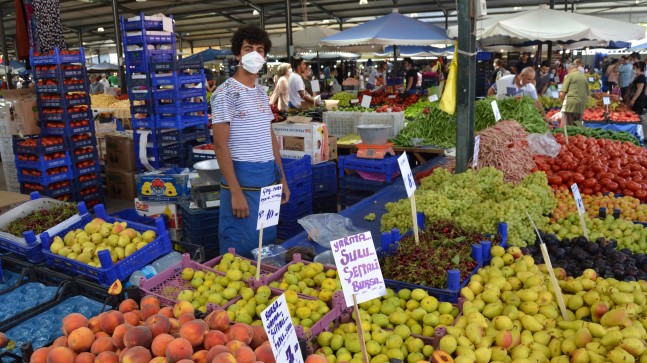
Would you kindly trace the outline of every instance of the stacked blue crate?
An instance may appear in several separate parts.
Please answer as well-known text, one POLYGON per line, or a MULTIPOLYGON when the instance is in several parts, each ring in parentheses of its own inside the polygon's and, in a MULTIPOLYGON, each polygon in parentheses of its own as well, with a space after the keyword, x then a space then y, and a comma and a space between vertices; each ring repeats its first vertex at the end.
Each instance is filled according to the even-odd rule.
POLYGON ((42 141, 32 142, 39 159, 34 161, 34 156, 29 156, 29 147, 21 146, 24 140, 14 140, 14 148, 22 155, 19 160, 22 168, 20 172, 23 182, 22 188, 24 192, 38 191, 45 195, 61 199, 72 199, 85 202, 90 207, 103 202, 103 194, 101 186, 98 155, 94 133, 93 115, 90 107, 89 86, 84 52, 82 48, 78 51, 63 51, 56 48, 48 54, 32 53, 30 59, 34 73, 41 126, 40 139, 62 138, 62 143, 57 146, 48 146, 43 148, 42 141), (66 152, 52 150, 57 147, 62 147, 66 152))
POLYGON ((338 213, 337 196, 338 191, 337 178, 337 167, 336 163, 332 161, 320 163, 312 166, 312 197, 313 213, 338 213))
POLYGON ((342 208, 348 207, 372 195, 386 186, 391 185, 398 174, 398 168, 397 157, 393 156, 388 156, 383 159, 368 159, 358 158, 356 154, 344 156, 340 156, 338 165, 339 171, 339 175, 340 203, 342 208), (371 176, 371 179, 360 177, 357 172, 361 172, 366 173, 371 176))
POLYGON ((286 240, 304 230, 298 223, 298 219, 306 216, 312 214, 312 168, 310 156, 306 155, 301 159, 282 159, 283 168, 290 193, 290 198, 288 203, 281 206, 280 214, 277 232, 277 239, 286 240))
MULTIPOLYGON (((171 18, 165 18, 171 21, 166 24, 164 18, 146 17, 142 14, 137 17, 121 20, 129 97, 131 101, 132 122, 135 129, 135 152, 139 155, 139 140, 144 134, 143 130, 150 130, 146 133, 147 141, 146 154, 150 164, 153 168, 168 167, 185 167, 190 164, 191 150, 198 140, 204 141, 208 134, 208 125, 204 66, 202 61, 194 62, 178 61, 176 57, 175 38, 171 18), (163 137, 170 130, 180 132, 177 142, 163 137), (194 134, 194 138, 183 137, 194 134)), ((143 168, 141 161, 137 159, 139 169, 143 168)))
POLYGON ((182 225, 182 237, 184 241, 194 245, 202 246, 205 250, 206 258, 209 259, 220 255, 220 251, 218 234, 219 214, 219 208, 200 209, 188 201, 184 201, 180 204, 183 222, 182 225))

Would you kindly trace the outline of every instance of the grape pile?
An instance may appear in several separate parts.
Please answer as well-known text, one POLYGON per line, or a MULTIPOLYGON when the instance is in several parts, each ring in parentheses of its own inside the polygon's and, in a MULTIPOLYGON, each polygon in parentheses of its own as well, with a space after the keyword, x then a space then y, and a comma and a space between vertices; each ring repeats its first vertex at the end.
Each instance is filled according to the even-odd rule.
MULTIPOLYGON (((502 172, 492 167, 487 167, 475 172, 471 170, 455 175, 442 168, 437 169, 429 176, 423 179, 415 194, 418 210, 424 213, 427 223, 439 219, 451 219, 468 228, 472 228, 487 234, 496 234, 498 222, 508 222, 508 243, 515 246, 526 246, 528 241, 535 243, 534 229, 527 219, 525 211, 529 213, 539 228, 546 226, 550 220, 545 215, 551 212, 556 204, 555 198, 547 182, 546 176, 542 171, 529 175, 516 185, 504 181, 502 172)), ((395 227, 404 232, 412 227, 410 204, 409 199, 404 199, 397 202, 386 204, 387 212, 381 218, 381 231, 388 231, 395 227)))
POLYGON ((346 107, 350 106, 350 101, 357 98, 357 96, 355 96, 347 92, 338 92, 340 93, 336 93, 329 99, 334 100, 339 100, 338 106, 341 107, 346 107))

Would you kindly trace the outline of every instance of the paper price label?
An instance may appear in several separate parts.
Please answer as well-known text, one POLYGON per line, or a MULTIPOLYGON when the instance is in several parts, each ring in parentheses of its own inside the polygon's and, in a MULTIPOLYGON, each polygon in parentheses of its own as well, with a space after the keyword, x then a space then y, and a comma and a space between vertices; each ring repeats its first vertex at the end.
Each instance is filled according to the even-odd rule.
POLYGON ((496 100, 494 100, 491 102, 491 106, 494 114, 495 120, 497 122, 501 120, 501 115, 496 100))
POLYGON ((371 103, 372 97, 367 95, 364 95, 361 102, 361 106, 365 108, 369 108, 371 103))
POLYGON ((591 84, 592 83, 594 82, 594 78, 593 77, 589 77, 588 80, 591 84))
POLYGON ((287 305, 285 294, 282 294, 279 298, 274 301, 269 307, 262 312, 261 319, 276 361, 290 363, 302 363, 304 362, 295 330, 287 305))
POLYGON ((473 168, 476 168, 478 165, 478 159, 480 147, 480 135, 477 135, 475 138, 474 150, 473 155, 473 168))
POLYGON ((347 306, 354 306, 353 295, 355 295, 358 304, 386 295, 386 288, 372 237, 370 231, 336 240, 331 242, 331 247, 337 268, 347 306))
POLYGON ((578 187, 576 183, 570 186, 575 200, 579 215, 584 215, 585 213, 585 209, 581 195, 578 187))
POLYGON ((558 99, 559 97, 559 92, 555 91, 552 91, 551 93, 551 97, 555 99, 558 99))
POLYGON ((609 105, 611 104, 610 99, 610 98, 605 96, 604 98, 603 96, 603 105, 609 105))
POLYGON ((430 102, 434 102, 438 100, 438 96, 434 94, 434 95, 429 96, 428 98, 430 102))
POLYGON ((559 84, 557 85, 558 91, 561 91, 562 87, 562 84, 559 84))
POLYGON ((320 85, 318 80, 312 80, 311 83, 311 87, 313 94, 319 92, 320 92, 320 85))
POLYGON ((414 179, 412 173, 407 156, 405 151, 403 154, 398 157, 398 162, 405 187, 409 198, 413 195, 417 187, 414 179))
POLYGON ((353 99, 349 102, 352 104, 356 104, 359 103, 359 99, 353 99))
POLYGON ((278 224, 282 195, 282 185, 272 185, 261 189, 258 217, 257 218, 257 230, 260 230, 261 228, 273 226, 278 224))

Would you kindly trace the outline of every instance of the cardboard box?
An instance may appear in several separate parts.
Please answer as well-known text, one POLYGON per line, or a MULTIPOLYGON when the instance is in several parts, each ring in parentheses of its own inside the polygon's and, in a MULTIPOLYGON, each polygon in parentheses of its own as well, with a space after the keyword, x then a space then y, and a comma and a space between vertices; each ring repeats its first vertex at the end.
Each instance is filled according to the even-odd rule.
POLYGON ((14 110, 13 119, 9 119, 5 118, 6 123, 14 125, 13 130, 17 131, 16 135, 31 135, 40 133, 40 128, 38 111, 38 107, 35 94, 33 89, 20 89, 16 90, 2 90, 2 95, 6 102, 10 102, 13 109, 14 110))
POLYGON ((305 124, 281 122, 272 125, 275 134, 278 140, 281 156, 284 158, 295 159, 299 159, 306 155, 310 155, 313 164, 324 162, 328 160, 328 131, 325 123, 313 123, 305 124))
POLYGON ((337 160, 338 158, 337 141, 337 137, 333 136, 329 136, 328 139, 328 160, 332 161, 333 160, 337 160))
POLYGON ((132 171, 137 169, 133 139, 132 136, 124 133, 114 133, 112 134, 106 134, 106 157, 105 155, 106 166, 114 169, 118 169, 126 171, 132 171))
POLYGON ((137 195, 140 200, 167 202, 178 202, 183 199, 187 199, 190 197, 189 184, 189 172, 184 173, 179 169, 174 168, 166 170, 159 170, 152 172, 136 174, 136 187, 137 195))
POLYGON ((125 171, 108 167, 106 167, 105 174, 105 179, 107 187, 107 196, 113 198, 127 200, 133 200, 136 196, 135 181, 136 171, 125 171))
POLYGON ((158 202, 142 201, 135 197, 134 201, 136 210, 139 215, 144 216, 152 217, 154 218, 164 214, 168 217, 168 229, 176 229, 181 228, 181 218, 178 213, 176 204, 168 202, 158 202))

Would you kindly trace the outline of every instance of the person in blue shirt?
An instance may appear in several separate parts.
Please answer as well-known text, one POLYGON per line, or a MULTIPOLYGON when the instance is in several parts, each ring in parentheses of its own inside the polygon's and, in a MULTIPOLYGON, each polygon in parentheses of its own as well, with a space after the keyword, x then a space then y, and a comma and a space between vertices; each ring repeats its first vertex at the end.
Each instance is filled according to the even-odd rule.
POLYGON ((619 74, 618 79, 618 83, 621 90, 621 94, 624 100, 627 100, 628 97, 627 92, 632 80, 632 63, 629 61, 627 56, 622 56, 620 60, 620 65, 618 69, 619 74))

